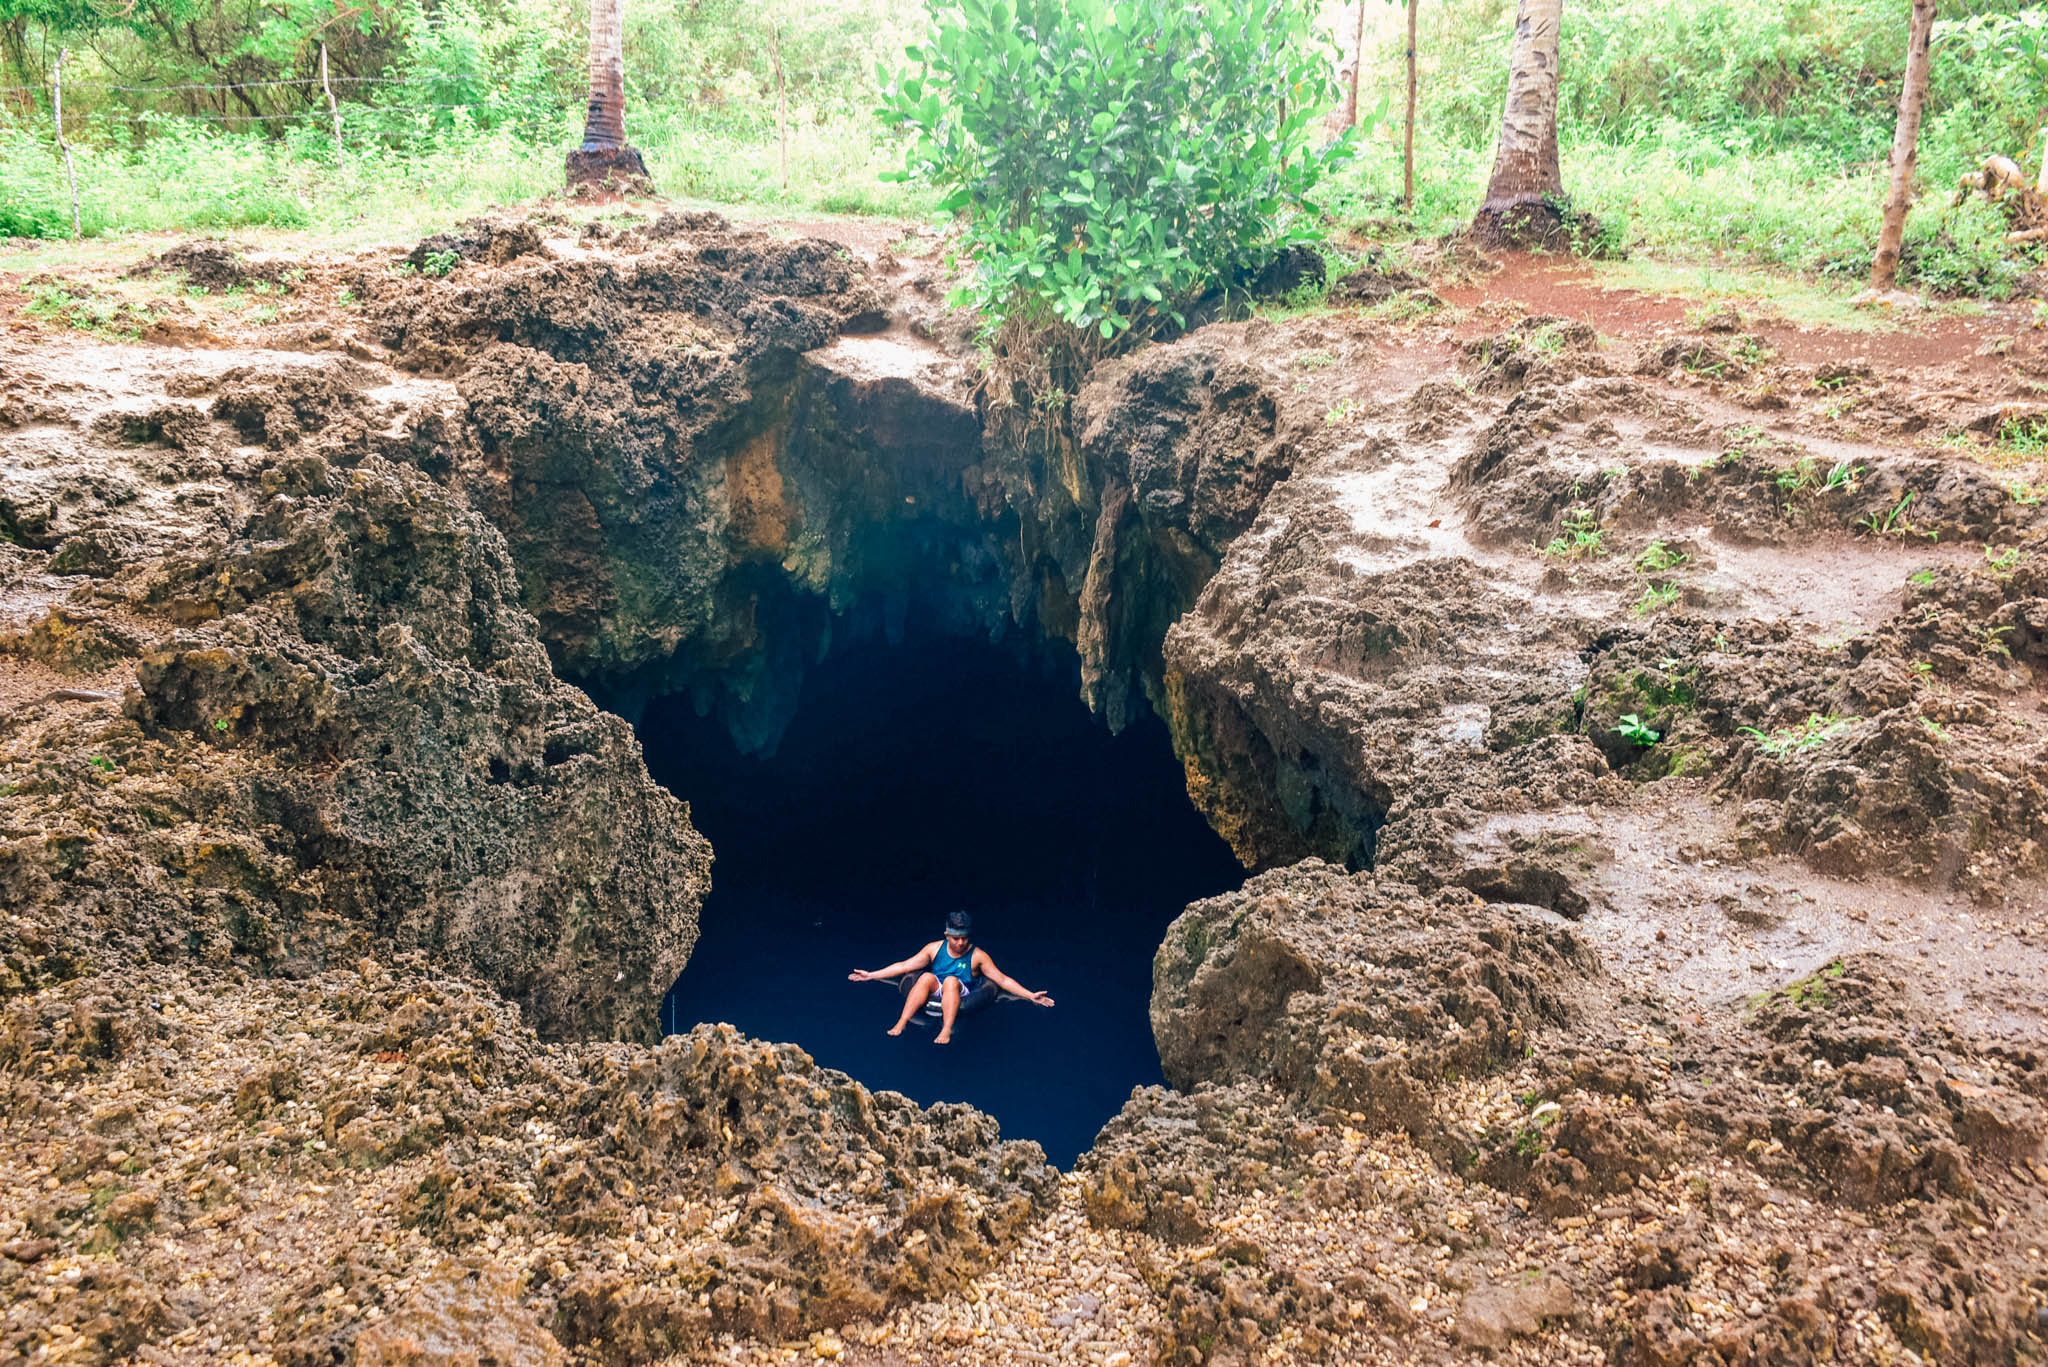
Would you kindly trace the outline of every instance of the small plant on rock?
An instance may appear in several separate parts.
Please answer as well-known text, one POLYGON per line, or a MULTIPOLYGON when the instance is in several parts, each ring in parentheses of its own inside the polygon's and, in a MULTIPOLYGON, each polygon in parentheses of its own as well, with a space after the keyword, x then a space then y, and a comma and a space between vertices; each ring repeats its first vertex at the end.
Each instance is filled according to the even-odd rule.
POLYGON ((1662 733, 1646 724, 1639 715, 1631 713, 1620 717, 1617 724, 1610 730, 1635 745, 1647 748, 1656 744, 1662 737, 1662 733))
POLYGON ((1832 492, 1838 490, 1854 491, 1865 468, 1857 464, 1853 466, 1845 457, 1830 468, 1821 486, 1823 492, 1832 492))
POLYGON ((1689 557, 1659 538, 1651 542, 1635 559, 1634 567, 1640 574, 1663 574, 1677 569, 1688 562, 1689 557))
POLYGON ((1604 534, 1594 510, 1584 506, 1576 506, 1566 511, 1559 534, 1539 549, 1543 555, 1563 559, 1588 558, 1604 554, 1603 545, 1604 534))
POLYGON ((1773 444, 1771 439, 1760 426, 1745 424, 1728 429, 1723 435, 1723 447, 1717 462, 1723 465, 1731 465, 1770 448, 1773 444))
POLYGON ((1641 617, 1663 610, 1677 601, 1681 591, 1676 583, 1650 584, 1632 607, 1633 615, 1641 617))
POLYGON ((1775 351, 1759 338, 1752 335, 1745 335, 1737 339, 1730 349, 1734 358, 1743 365, 1753 367, 1763 364, 1775 356, 1775 351))
POLYGON ((1775 472, 1774 481, 1780 490, 1787 493, 1795 493, 1814 487, 1818 480, 1817 464, 1811 456, 1800 458, 1793 466, 1775 472))
POLYGON ((1874 535, 1886 535, 1898 532, 1910 532, 1914 530, 1912 524, 1903 520, 1904 511, 1918 498, 1916 492, 1909 489, 1904 492, 1897 504, 1887 512, 1869 514, 1855 525, 1874 535))
POLYGON ((1819 410, 1822 416, 1831 421, 1839 421, 1863 403, 1863 396, 1855 393, 1847 393, 1822 405, 1819 410))
POLYGON ((1847 969, 1841 960, 1834 960, 1821 968, 1774 991, 1763 993, 1750 1000, 1751 1014, 1759 1014, 1785 1006, 1810 1010, 1825 1009, 1831 1002, 1833 980, 1841 978, 1847 969))
POLYGON ((2000 448, 2010 454, 2031 456, 2048 453, 2048 415, 2008 419, 1999 425, 1996 442, 2000 448))
POLYGON ((1831 714, 1813 713, 1804 723, 1767 733, 1759 728, 1746 726, 1739 731, 1756 741, 1760 750, 1768 756, 1779 758, 1792 753, 1801 753, 1815 749, 1848 730, 1855 719, 1831 714))

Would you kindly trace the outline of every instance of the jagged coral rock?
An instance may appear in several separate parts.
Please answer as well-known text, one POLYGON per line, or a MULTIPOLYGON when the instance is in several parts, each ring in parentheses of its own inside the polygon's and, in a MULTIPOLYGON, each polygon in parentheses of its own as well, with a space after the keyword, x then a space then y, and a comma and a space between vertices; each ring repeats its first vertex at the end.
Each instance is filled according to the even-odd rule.
POLYGON ((1167 1078, 1183 1088, 1203 1080, 1266 1079, 1306 1104, 1355 1114, 1371 1125, 1428 1132, 1433 1090, 1446 1079, 1500 1064, 1525 1048, 1537 1028, 1569 1020, 1577 986, 1598 972, 1596 957, 1562 919, 1532 908, 1494 908, 1461 888, 1430 895, 1311 860, 1251 880, 1238 892, 1194 904, 1170 926, 1154 965, 1153 1024, 1167 1078))
POLYGON ((30 763, 75 739, 103 756, 81 772, 50 764, 12 800, 49 813, 42 837, 9 841, 5 873, 35 931, 31 977, 166 951, 246 957, 265 967, 305 971, 374 946, 423 949, 501 986, 549 1033, 641 1034, 692 943, 709 854, 675 802, 647 780, 628 728, 555 680, 529 623, 514 607, 512 571, 497 533, 417 472, 371 459, 349 473, 313 468, 300 495, 274 498, 225 546, 162 567, 143 590, 143 607, 175 603, 201 624, 145 646, 123 720, 73 718, 15 755, 30 763), (62 831, 85 819, 110 834, 70 841, 62 831))

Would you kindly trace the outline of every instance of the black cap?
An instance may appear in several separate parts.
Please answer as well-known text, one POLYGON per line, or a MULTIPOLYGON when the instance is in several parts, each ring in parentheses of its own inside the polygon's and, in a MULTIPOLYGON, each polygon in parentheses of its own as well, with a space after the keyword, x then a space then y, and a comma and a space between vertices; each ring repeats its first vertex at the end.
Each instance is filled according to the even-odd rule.
POLYGON ((945 935, 971 938, 973 927, 972 917, 966 910, 959 910, 949 914, 946 920, 944 930, 945 935))

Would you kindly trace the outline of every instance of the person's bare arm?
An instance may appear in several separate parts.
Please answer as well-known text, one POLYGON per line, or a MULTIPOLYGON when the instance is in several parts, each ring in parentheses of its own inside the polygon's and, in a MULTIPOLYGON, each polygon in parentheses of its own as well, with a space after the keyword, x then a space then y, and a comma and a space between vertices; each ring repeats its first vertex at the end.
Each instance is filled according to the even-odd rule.
POLYGON ((974 951, 975 967, 985 977, 996 984, 1003 991, 1045 1007, 1051 1007, 1055 1004, 1053 997, 1042 991, 1033 991, 1024 987, 1012 978, 1000 971, 985 952, 978 949, 974 951))
POLYGON ((848 975, 850 981, 861 982, 890 978, 929 967, 936 956, 938 941, 928 944, 916 955, 889 965, 881 970, 854 970, 848 975))

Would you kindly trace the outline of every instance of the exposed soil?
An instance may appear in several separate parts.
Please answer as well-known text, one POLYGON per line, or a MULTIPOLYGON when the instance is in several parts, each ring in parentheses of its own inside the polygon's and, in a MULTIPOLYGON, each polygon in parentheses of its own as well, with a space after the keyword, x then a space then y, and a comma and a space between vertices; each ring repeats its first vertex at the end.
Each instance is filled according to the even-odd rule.
MULTIPOLYGON (((224 299, 178 300, 183 341, 95 339, 15 313, 0 347, 0 885, 9 891, 0 954, 0 1179, 34 1199, 0 1214, 1 1360, 460 1363, 478 1342, 506 1361, 1216 1362, 2043 1363, 2048 1268, 2048 466, 2005 423, 2039 401, 2042 341, 2015 309, 1846 334, 1601 288, 1578 266, 1522 257, 1346 286, 1355 306, 1211 326, 1104 366, 1059 401, 983 376, 896 224, 753 233, 704 213, 546 213, 272 275, 292 307, 260 322, 224 299), (924 1111, 727 1031, 647 1045, 648 989, 689 952, 705 854, 682 806, 649 784, 630 734, 557 675, 695 696, 747 746, 773 743, 810 661, 894 611, 960 632, 1070 641, 1086 699, 1113 727, 1147 706, 1168 718, 1194 801, 1257 877, 1176 920, 1155 958, 1153 1027, 1173 1090, 1143 1089, 1068 1175, 965 1109, 924 1111)), ((166 260, 245 270, 211 247, 166 260)))
MULTIPOLYGON (((1984 388, 1994 388, 2012 356, 2035 361, 2048 354, 2048 339, 2028 325, 2029 313, 2015 306, 1992 307, 1980 316, 1935 316, 1886 320, 1885 326, 1851 332, 1798 324, 1774 315, 1767 303, 1744 319, 1741 305, 1725 305, 1742 328, 1762 338, 1787 363, 1797 365, 1856 362, 1895 369, 1972 377, 1984 388), (2013 346, 2004 352, 1979 350, 2005 337, 2013 346)), ((1585 322, 1604 335, 1639 344, 1649 337, 1685 330, 1693 317, 1715 312, 1710 299, 1669 297, 1604 284, 1595 268, 1544 254, 1506 253, 1496 258, 1495 268, 1437 286, 1435 291, 1447 304, 1482 315, 1463 335, 1484 335, 1486 314, 1560 317, 1585 322)))

